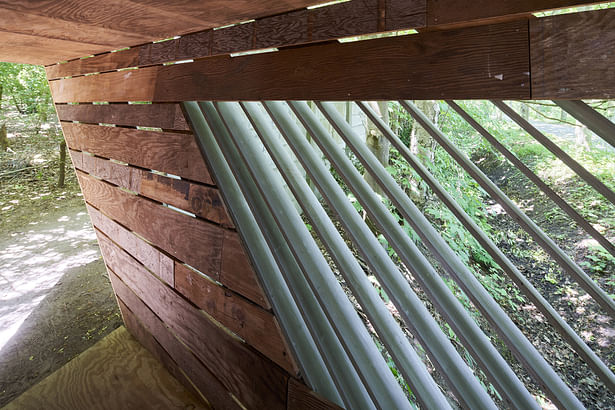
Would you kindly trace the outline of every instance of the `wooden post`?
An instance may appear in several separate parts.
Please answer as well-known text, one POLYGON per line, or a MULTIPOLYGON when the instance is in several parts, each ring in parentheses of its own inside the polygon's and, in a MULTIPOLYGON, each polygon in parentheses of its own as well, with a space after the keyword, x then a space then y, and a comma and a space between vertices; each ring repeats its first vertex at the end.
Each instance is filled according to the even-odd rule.
POLYGON ((60 188, 64 187, 65 181, 65 175, 66 153, 66 143, 63 139, 60 145, 60 156, 58 184, 59 189, 60 188))

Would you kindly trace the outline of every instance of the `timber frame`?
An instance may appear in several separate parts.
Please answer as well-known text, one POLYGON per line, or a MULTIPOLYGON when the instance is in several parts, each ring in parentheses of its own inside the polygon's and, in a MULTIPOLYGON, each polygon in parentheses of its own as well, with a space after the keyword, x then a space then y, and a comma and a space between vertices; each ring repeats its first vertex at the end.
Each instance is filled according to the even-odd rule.
MULTIPOLYGON (((312 9, 319 0, 243 1, 230 8, 225 1, 195 2, 112 1, 109 8, 98 7, 93 0, 69 7, 56 0, 38 8, 36 2, 0 2, 0 13, 8 13, 10 22, 0 22, 0 38, 8 44, 0 52, 0 60, 45 64, 53 99, 126 326, 182 382, 216 408, 333 408, 351 403, 337 380, 319 388, 310 379, 304 356, 317 351, 317 341, 300 342, 298 335, 309 334, 306 323, 295 321, 306 307, 288 297, 294 290, 279 278, 263 277, 255 246, 249 244, 236 207, 231 206, 228 184, 221 187, 224 176, 209 155, 194 121, 199 117, 197 100, 209 123, 228 108, 219 101, 309 100, 345 101, 352 100, 488 99, 497 100, 553 99, 570 108, 609 135, 612 125, 570 100, 615 98, 615 8, 537 18, 535 12, 596 3, 582 0, 491 1, 417 0, 353 0, 312 9), (368 35, 384 33, 389 36, 374 39, 368 35)), ((553 401, 561 405, 577 404, 573 398, 553 401)), ((296 112, 299 103, 289 102, 296 112)))

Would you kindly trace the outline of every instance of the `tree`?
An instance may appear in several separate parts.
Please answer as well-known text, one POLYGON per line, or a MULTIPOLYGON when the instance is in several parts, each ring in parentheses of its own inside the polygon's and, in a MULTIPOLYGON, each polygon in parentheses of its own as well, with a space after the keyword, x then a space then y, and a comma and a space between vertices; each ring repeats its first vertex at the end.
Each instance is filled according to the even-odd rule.
MULTIPOLYGON (((367 119, 366 126, 366 143, 371 152, 373 153, 382 165, 387 166, 389 165, 389 160, 390 142, 369 119, 367 119)), ((384 101, 377 102, 371 101, 369 105, 383 121, 387 126, 389 123, 389 116, 388 103, 384 101)), ((383 191, 373 177, 365 170, 364 177, 366 181, 376 193, 383 195, 383 191)))
MULTIPOLYGON (((410 137, 410 151, 414 154, 425 164, 433 163, 434 159, 435 142, 424 128, 416 121, 414 121, 410 137)), ((425 100, 416 100, 415 104, 434 124, 438 125, 438 116, 440 109, 437 101, 425 100)), ((411 199, 415 202, 422 203, 425 199, 426 191, 421 188, 417 181, 412 180, 411 183, 412 188, 410 194, 411 199)))

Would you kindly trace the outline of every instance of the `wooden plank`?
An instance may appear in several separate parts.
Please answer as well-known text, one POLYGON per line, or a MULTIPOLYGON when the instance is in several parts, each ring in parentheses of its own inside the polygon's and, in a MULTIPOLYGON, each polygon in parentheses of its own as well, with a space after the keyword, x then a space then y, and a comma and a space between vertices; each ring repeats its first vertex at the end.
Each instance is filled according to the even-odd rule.
POLYGON ((229 231, 225 231, 224 238, 224 250, 222 255, 220 281, 230 288, 234 290, 263 307, 267 310, 272 308, 257 278, 250 261, 244 249, 239 235, 235 232, 229 231))
POLYGON ((379 14, 380 0, 356 0, 308 10, 305 9, 258 19, 256 21, 216 30, 210 30, 189 34, 177 39, 157 44, 148 44, 129 50, 122 51, 113 56, 96 56, 84 64, 79 61, 48 67, 47 72, 49 79, 106 71, 134 66, 145 66, 153 64, 239 52, 263 48, 289 46, 321 41, 328 41, 343 37, 374 33, 386 30, 395 30, 421 27, 425 26, 426 0, 386 0, 385 21, 379 14), (122 53, 128 54, 123 62, 122 53), (137 53, 139 55, 135 63, 134 59, 137 53), (100 60, 100 66, 95 65, 100 60))
POLYGON ((184 178, 210 184, 214 184, 212 179, 193 135, 187 134, 137 130, 129 128, 113 127, 85 124, 62 123, 62 127, 67 144, 71 149, 85 151, 104 157, 117 160, 141 167, 169 173, 184 178))
POLYGON ((458 0, 427 0, 427 26, 430 27, 436 26, 443 27, 471 22, 486 21, 491 22, 506 19, 516 18, 528 16, 535 12, 543 11, 553 9, 571 7, 595 3, 595 0, 501 0, 497 1, 487 0, 476 0, 464 2, 462 7, 458 0))
POLYGON ((530 22, 532 86, 532 99, 604 99, 615 98, 615 84, 612 80, 615 76, 615 57, 612 50, 615 39, 615 10, 610 9, 542 18, 530 22))
MULTIPOLYGON (((175 361, 195 387, 215 408, 228 409, 239 409, 238 404, 233 400, 228 391, 215 376, 185 345, 170 332, 168 328, 134 293, 113 271, 109 271, 110 278, 114 289, 118 295, 120 307, 125 306, 129 309, 130 315, 124 315, 124 318, 136 318, 141 326, 162 346, 171 358, 175 361)), ((123 314, 125 309, 121 309, 123 314)))
POLYGON ((85 104, 72 105, 62 104, 57 104, 56 108, 59 120, 62 121, 76 121, 84 123, 97 124, 101 123, 106 124, 114 124, 124 126, 136 126, 161 128, 167 130, 172 130, 189 131, 190 129, 186 122, 180 106, 177 104, 107 104, 103 105, 85 104))
POLYGON ((217 377, 227 389, 233 393, 247 408, 264 408, 277 409, 286 407, 286 390, 288 375, 279 367, 224 331, 153 275, 149 274, 142 266, 102 234, 98 233, 102 253, 107 265, 165 324, 171 328, 203 363, 211 370, 215 372, 217 377))
POLYGON ((282 50, 278 52, 237 57, 212 57, 197 62, 136 70, 117 89, 109 90, 102 85, 120 81, 121 72, 53 81, 51 85, 56 102, 109 100, 124 101, 131 98, 137 87, 148 87, 147 95, 154 101, 282 99, 312 99, 335 100, 362 99, 395 99, 486 98, 529 99, 529 62, 527 21, 518 22, 415 35, 377 39, 352 43, 315 45, 310 47, 282 50), (151 85, 148 81, 155 81, 155 92, 151 85))
MULTIPOLYGON (((189 391, 194 395, 194 397, 201 400, 203 405, 208 406, 208 402, 199 390, 196 389, 192 383, 178 366, 176 362, 171 357, 149 332, 143 326, 132 312, 128 308, 121 299, 117 299, 123 319, 126 328, 133 337, 154 356, 157 360, 163 364, 167 371, 189 391)), ((114 274, 111 271, 110 275, 114 274)))
POLYGON ((95 409, 185 408, 204 409, 207 408, 174 379, 155 358, 132 337, 124 327, 120 327, 48 377, 28 390, 21 396, 2 409, 8 410, 63 409, 95 409))
POLYGON ((109 160, 93 156, 77 151, 69 150, 71 157, 75 158, 80 163, 74 167, 120 187, 157 201, 165 203, 189 212, 208 220, 222 225, 227 228, 233 228, 233 224, 227 213, 219 192, 216 188, 160 175, 141 169, 116 163, 109 160))
POLYGON ((106 235, 147 268, 171 286, 174 286, 174 260, 159 250, 137 237, 131 232, 114 221, 108 218, 95 208, 88 204, 86 204, 92 223, 95 227, 106 235))
POLYGON ((176 262, 175 267, 175 288, 189 300, 209 314, 222 324, 241 337, 249 344, 279 365, 291 374, 298 374, 298 369, 290 354, 287 346, 281 335, 281 331, 275 318, 272 313, 240 297, 209 279, 176 262))
POLYGON ((291 377, 288 384, 288 410, 314 410, 337 409, 341 409, 339 406, 323 398, 310 389, 303 383, 291 377))
POLYGON ((147 240, 167 253, 214 278, 219 278, 222 256, 222 244, 224 237, 224 230, 217 226, 195 218, 177 212, 144 198, 129 194, 104 182, 78 171, 77 175, 86 201, 106 215, 147 240))

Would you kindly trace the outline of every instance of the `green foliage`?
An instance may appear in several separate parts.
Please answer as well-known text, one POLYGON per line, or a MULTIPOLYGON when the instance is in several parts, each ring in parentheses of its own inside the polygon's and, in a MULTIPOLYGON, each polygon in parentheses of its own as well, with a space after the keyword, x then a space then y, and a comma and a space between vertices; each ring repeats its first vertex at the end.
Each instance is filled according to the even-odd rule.
POLYGON ((46 117, 52 110, 51 97, 43 66, 36 66, 21 64, 0 63, 0 84, 2 85, 4 98, 11 102, 21 114, 30 114, 37 113, 46 117))

